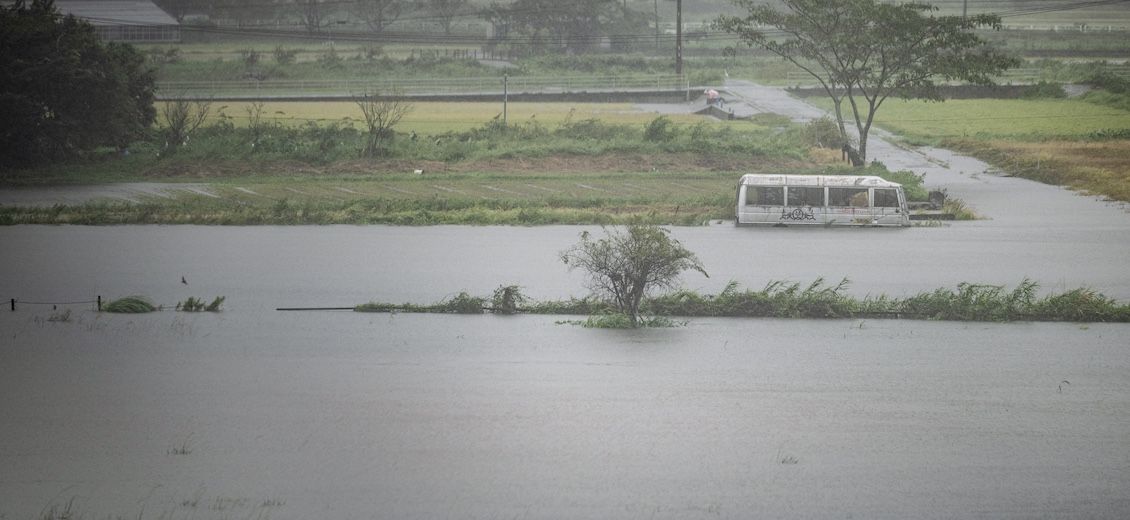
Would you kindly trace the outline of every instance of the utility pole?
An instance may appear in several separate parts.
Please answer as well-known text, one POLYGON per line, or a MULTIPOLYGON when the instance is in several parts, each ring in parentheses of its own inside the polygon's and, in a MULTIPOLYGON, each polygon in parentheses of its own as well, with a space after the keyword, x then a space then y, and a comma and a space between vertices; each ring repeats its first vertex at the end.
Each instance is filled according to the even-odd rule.
POLYGON ((503 82, 504 96, 504 102, 502 120, 504 129, 507 125, 508 91, 508 74, 504 74, 503 82))
POLYGON ((660 32, 659 25, 658 4, 658 0, 654 0, 654 6, 655 28, 655 44, 657 55, 660 48, 660 32))
POLYGON ((676 16, 676 56, 675 71, 677 75, 682 75, 682 55, 683 51, 682 34, 682 17, 681 12, 682 0, 676 0, 676 7, 677 11, 676 16))
POLYGON ((967 18, 967 6, 968 0, 963 0, 963 11, 962 18, 964 22, 967 18))

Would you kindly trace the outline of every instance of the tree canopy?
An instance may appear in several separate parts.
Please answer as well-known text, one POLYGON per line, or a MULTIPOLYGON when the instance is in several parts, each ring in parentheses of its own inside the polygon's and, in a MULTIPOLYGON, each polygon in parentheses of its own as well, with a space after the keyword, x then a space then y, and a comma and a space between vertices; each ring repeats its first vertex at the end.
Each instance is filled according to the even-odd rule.
POLYGON ((587 231, 582 233, 580 242, 559 256, 571 269, 582 269, 589 274, 589 288, 595 293, 608 299, 621 312, 629 317, 633 326, 639 326, 639 307, 642 299, 652 288, 671 288, 683 271, 692 270, 708 275, 696 255, 682 246, 678 240, 671 238, 668 230, 652 225, 633 224, 622 230, 606 231, 606 237, 594 240, 587 231))
POLYGON ((100 42, 91 25, 72 16, 62 16, 50 0, 18 1, 9 6, 0 6, 0 75, 0 150, 0 166, 21 166, 58 160, 99 147, 123 147, 142 133, 155 120, 153 72, 145 65, 144 56, 128 45, 100 42))
POLYGON ((494 3, 482 11, 480 15, 494 26, 496 40, 519 35, 525 38, 534 49, 561 48, 569 52, 581 53, 597 47, 605 37, 626 36, 635 32, 646 34, 649 30, 650 17, 629 8, 618 0, 576 0, 563 2, 559 0, 517 0, 508 6, 494 3))
POLYGON ((782 10, 755 0, 732 0, 734 4, 748 11, 745 17, 724 15, 715 20, 715 26, 737 35, 747 45, 763 48, 794 64, 815 78, 832 101, 843 144, 849 147, 855 166, 864 166, 867 158, 867 139, 878 110, 887 98, 942 100, 938 82, 957 80, 980 84, 991 84, 993 76, 1019 64, 1019 60, 992 46, 972 31, 979 27, 1001 28, 999 16, 988 14, 968 16, 935 16, 936 8, 924 3, 889 4, 873 0, 779 0, 782 10), (843 101, 847 101, 858 142, 854 147, 846 128, 843 101))

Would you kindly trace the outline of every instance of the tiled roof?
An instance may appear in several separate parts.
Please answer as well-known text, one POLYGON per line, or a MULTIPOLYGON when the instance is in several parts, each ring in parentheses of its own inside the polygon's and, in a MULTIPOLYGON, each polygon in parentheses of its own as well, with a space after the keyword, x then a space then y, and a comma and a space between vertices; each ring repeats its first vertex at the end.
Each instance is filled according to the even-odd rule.
POLYGON ((84 19, 95 25, 177 25, 177 21, 171 16, 150 1, 128 0, 57 0, 54 5, 64 14, 72 14, 79 18, 84 19))

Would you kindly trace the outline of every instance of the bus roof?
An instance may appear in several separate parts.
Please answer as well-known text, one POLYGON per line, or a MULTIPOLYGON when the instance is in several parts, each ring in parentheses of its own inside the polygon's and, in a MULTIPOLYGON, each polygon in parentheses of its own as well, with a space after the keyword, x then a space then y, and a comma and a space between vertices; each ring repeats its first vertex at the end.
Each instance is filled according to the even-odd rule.
POLYGON ((821 187, 825 186, 838 187, 900 187, 900 184, 885 180, 877 176, 829 175, 791 175, 769 174, 746 174, 741 177, 739 185, 768 186, 800 186, 821 187))

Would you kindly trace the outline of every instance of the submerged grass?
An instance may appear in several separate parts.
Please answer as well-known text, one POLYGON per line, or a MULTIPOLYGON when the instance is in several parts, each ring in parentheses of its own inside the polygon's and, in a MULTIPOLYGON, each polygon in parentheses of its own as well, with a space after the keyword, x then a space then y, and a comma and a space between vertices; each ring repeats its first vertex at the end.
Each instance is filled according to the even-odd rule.
MULTIPOLYGON (((845 278, 833 286, 818 278, 807 285, 793 282, 773 281, 761 290, 740 289, 736 282, 732 282, 718 295, 701 294, 693 291, 681 291, 645 299, 640 311, 651 317, 645 326, 672 326, 671 317, 761 317, 817 319, 886 318, 962 321, 1060 321, 1083 322, 1130 322, 1130 304, 1123 304, 1091 289, 1083 288, 1039 297, 1037 282, 1026 279, 1010 291, 1005 286, 963 283, 955 289, 942 288, 905 298, 891 298, 885 295, 871 296, 860 299, 845 294, 850 282, 845 278)), ((609 303, 590 298, 574 299, 564 301, 525 302, 512 312, 532 314, 587 315, 587 320, 566 322, 601 328, 623 328, 627 317, 618 314, 609 303)), ((355 310, 361 312, 398 312, 479 313, 498 310, 484 307, 487 298, 475 298, 461 292, 458 297, 432 305, 370 303, 357 306, 355 310)))

